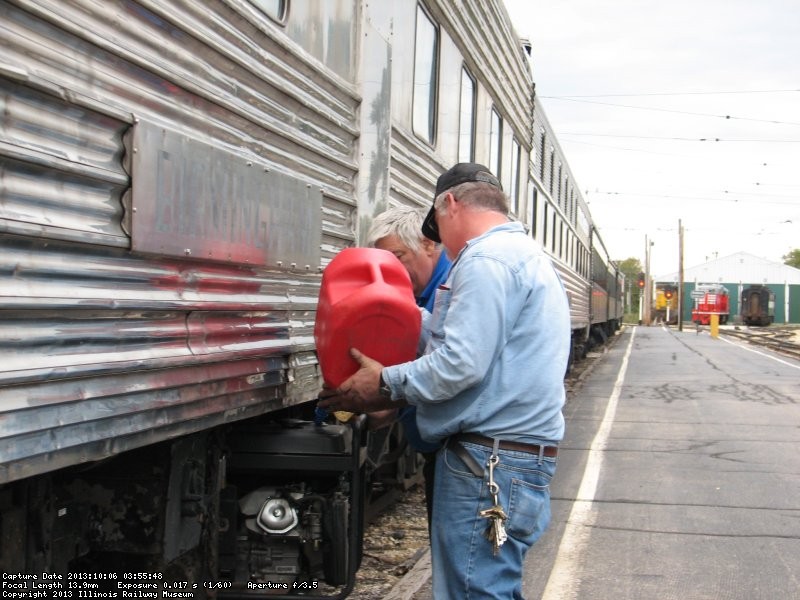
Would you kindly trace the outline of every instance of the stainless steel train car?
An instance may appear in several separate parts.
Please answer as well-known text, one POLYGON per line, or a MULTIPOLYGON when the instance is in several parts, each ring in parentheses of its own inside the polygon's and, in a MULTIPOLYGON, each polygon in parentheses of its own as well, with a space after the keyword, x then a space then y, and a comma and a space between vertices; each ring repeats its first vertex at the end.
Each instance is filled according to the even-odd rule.
POLYGON ((554 262, 569 296, 572 333, 572 360, 583 358, 590 347, 604 343, 622 323, 623 305, 624 275, 611 260, 561 147, 538 99, 534 98, 533 138, 534 146, 530 156, 527 212, 518 215, 529 226, 532 236, 539 241, 554 262))
POLYGON ((321 272, 333 255, 360 240, 376 214, 392 204, 429 205, 437 174, 455 162, 472 160, 486 164, 498 175, 511 200, 511 216, 526 223, 557 263, 571 300, 575 348, 585 348, 592 327, 618 325, 616 275, 534 91, 529 61, 500 0, 403 0, 389 3, 358 0, 0 0, 2 110, 0 134, 0 528, 0 565, 6 573, 92 572, 108 584, 113 576, 152 574, 170 581, 219 582, 219 596, 237 596, 269 580, 289 593, 323 584, 345 597, 358 565, 366 483, 382 460, 361 420, 318 427, 310 420, 321 381, 312 335, 321 272), (604 309, 595 307, 594 297, 605 294, 604 309))

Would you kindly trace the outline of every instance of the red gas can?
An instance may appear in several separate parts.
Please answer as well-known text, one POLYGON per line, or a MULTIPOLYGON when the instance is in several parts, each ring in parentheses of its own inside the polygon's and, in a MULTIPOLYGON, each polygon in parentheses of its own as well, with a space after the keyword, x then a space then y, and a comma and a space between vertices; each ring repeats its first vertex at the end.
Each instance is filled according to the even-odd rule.
POLYGON ((415 359, 420 332, 421 316, 415 301, 409 275, 398 259, 388 251, 371 248, 350 248, 342 251, 330 262, 323 273, 314 333, 319 361, 325 383, 335 389, 358 370, 358 364, 349 354, 350 348, 355 348, 384 365, 396 364, 415 359))

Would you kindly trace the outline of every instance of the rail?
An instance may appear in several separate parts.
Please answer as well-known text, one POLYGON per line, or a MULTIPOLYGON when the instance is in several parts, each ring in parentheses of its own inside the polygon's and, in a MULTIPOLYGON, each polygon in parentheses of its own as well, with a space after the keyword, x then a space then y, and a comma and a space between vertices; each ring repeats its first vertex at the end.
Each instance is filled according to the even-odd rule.
POLYGON ((778 328, 761 330, 725 328, 720 328, 719 334, 743 340, 751 344, 766 348, 776 352, 796 359, 800 359, 800 343, 794 340, 798 339, 798 329, 788 328, 778 328))

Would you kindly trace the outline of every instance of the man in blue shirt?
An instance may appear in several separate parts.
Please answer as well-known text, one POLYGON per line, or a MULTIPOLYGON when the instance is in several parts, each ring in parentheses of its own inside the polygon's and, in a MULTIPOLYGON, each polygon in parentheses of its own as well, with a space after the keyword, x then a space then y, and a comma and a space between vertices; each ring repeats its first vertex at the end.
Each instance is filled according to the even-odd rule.
POLYGON ((497 179, 482 165, 462 162, 439 176, 433 205, 422 227, 425 236, 441 242, 454 261, 447 280, 437 291, 432 315, 423 314, 422 341, 425 353, 414 361, 385 367, 354 349, 350 352, 362 367, 324 403, 331 408, 367 412, 401 400, 417 407, 417 423, 424 440, 445 443, 437 454, 431 546, 434 598, 521 598, 522 564, 526 552, 540 536, 550 521, 549 483, 555 471, 558 444, 563 436, 564 379, 570 347, 570 325, 567 295, 550 260, 520 224, 507 219, 508 201, 497 179))
POLYGON ((450 268, 450 261, 439 244, 423 236, 421 232, 422 223, 425 215, 417 209, 403 206, 398 206, 387 210, 375 217, 367 236, 366 245, 392 252, 400 261, 409 273, 417 305, 432 312, 435 293, 441 283, 445 280, 450 268))
MULTIPOLYGON (((417 305, 432 313, 436 291, 448 275, 451 263, 440 245, 422 235, 421 230, 425 213, 411 207, 399 206, 387 210, 375 217, 366 239, 367 245, 392 252, 404 266, 409 274, 417 305)), ((442 442, 427 442, 421 438, 416 421, 416 409, 413 405, 398 409, 389 409, 370 414, 370 423, 377 428, 396 418, 401 422, 407 439, 412 448, 421 453, 425 460, 423 471, 427 514, 429 525, 432 517, 435 455, 442 442)))

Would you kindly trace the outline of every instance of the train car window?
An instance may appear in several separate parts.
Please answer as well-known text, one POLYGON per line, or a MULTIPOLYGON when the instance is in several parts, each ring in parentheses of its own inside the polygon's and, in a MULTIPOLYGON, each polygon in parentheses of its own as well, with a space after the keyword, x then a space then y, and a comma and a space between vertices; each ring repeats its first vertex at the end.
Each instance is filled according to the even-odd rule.
POLYGON ((554 254, 556 251, 557 231, 557 219, 555 213, 552 222, 551 248, 551 250, 554 254))
POLYGON ((547 248, 548 238, 548 230, 549 210, 549 206, 545 201, 544 206, 543 214, 542 237, 542 244, 543 248, 547 248))
POLYGON ((583 252, 583 273, 584 277, 588 279, 589 275, 590 261, 590 253, 588 248, 584 247, 583 252))
POLYGON ((558 167, 557 190, 557 201, 559 206, 564 210, 565 208, 565 204, 563 200, 562 193, 562 178, 563 166, 559 161, 558 167))
POLYGON ((565 243, 566 251, 566 259, 570 267, 574 267, 573 262, 574 258, 573 245, 573 239, 571 231, 568 228, 566 231, 566 245, 565 243))
POLYGON ((573 224, 577 224, 578 214, 578 198, 575 192, 574 186, 571 191, 572 208, 573 220, 573 224))
POLYGON ((273 20, 281 24, 285 23, 288 12, 288 8, 289 0, 250 0, 251 5, 252 4, 262 12, 273 20))
POLYGON ((517 215, 519 204, 519 181, 520 163, 521 155, 520 146, 516 139, 512 139, 511 172, 511 184, 508 192, 510 200, 510 212, 517 215))
POLYGON ((417 10, 414 65, 413 110, 412 124, 414 132, 432 145, 435 139, 436 117, 436 85, 438 74, 438 61, 439 33, 435 24, 422 7, 418 5, 417 10))
POLYGON ((576 269, 577 265, 577 240, 574 234, 574 232, 570 232, 570 243, 569 247, 570 259, 570 263, 573 269, 576 269))
POLYGON ((475 80, 468 71, 462 68, 461 84, 460 107, 459 138, 459 148, 458 150, 459 162, 474 162, 475 128, 476 98, 476 89, 475 80))
POLYGON ((546 159, 545 155, 546 147, 546 133, 544 128, 540 128, 540 153, 541 157, 540 166, 540 170, 539 175, 540 181, 544 182, 545 165, 546 159))
POLYGON ((496 110, 492 108, 490 127, 490 157, 489 166, 493 173, 499 178, 501 177, 502 155, 501 143, 502 141, 502 119, 496 110))
POLYGON ((577 271, 578 267, 579 251, 580 246, 577 238, 573 233, 572 240, 572 244, 571 248, 572 254, 572 264, 573 268, 577 271))
POLYGON ((584 257, 584 273, 587 280, 590 276, 591 264, 591 255, 590 250, 586 247, 584 257))
POLYGON ((575 251, 576 245, 576 241, 571 231, 568 234, 568 255, 569 263, 571 268, 575 269, 576 263, 576 255, 575 251))
POLYGON ((571 211, 571 206, 570 202, 568 180, 568 176, 565 176, 563 183, 564 206, 564 210, 567 222, 570 223, 572 222, 571 211))
POLYGON ((575 225, 576 219, 575 213, 576 211, 576 207, 574 189, 572 186, 569 190, 569 212, 570 222, 575 225))
POLYGON ((587 217, 582 207, 578 207, 577 214, 577 224, 579 231, 586 235, 589 231, 589 222, 587 217))
POLYGON ((529 220, 533 237, 536 239, 540 238, 538 227, 538 191, 532 181, 530 184, 531 190, 530 213, 529 220))

